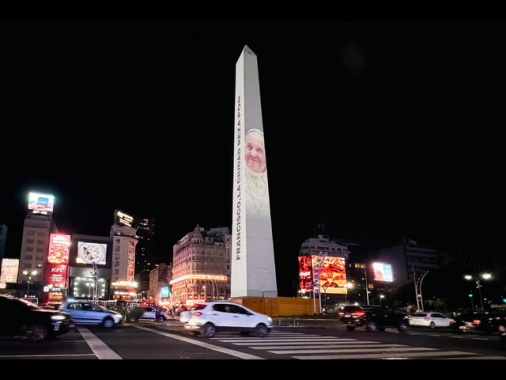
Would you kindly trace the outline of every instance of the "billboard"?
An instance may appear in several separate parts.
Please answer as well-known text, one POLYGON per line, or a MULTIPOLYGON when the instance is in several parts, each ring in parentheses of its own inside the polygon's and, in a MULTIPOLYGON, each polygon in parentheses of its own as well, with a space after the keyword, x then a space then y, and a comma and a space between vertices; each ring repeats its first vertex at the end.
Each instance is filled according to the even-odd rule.
POLYGON ((49 250, 47 259, 48 263, 53 264, 69 264, 69 252, 71 241, 71 236, 62 234, 50 234, 49 250))
POLYGON ((311 255, 305 256, 298 256, 299 266, 299 289, 303 291, 307 291, 309 292, 313 290, 312 280, 313 278, 313 274, 311 262, 311 255))
POLYGON ((347 294, 346 279, 346 273, 345 258, 341 257, 337 257, 317 255, 313 255, 312 259, 313 277, 315 284, 319 287, 319 291, 323 293, 334 294, 347 294))
POLYGON ((35 213, 41 213, 45 214, 49 212, 53 212, 54 204, 54 195, 38 193, 36 192, 29 192, 28 197, 28 209, 35 213))
POLYGON ((126 214, 119 210, 115 210, 114 220, 116 225, 132 227, 134 219, 132 216, 126 214))
POLYGON ((53 288, 66 288, 67 271, 68 267, 66 264, 47 264, 45 274, 45 283, 48 285, 52 285, 53 288))
POLYGON ((107 244, 101 243, 83 242, 79 241, 78 244, 76 263, 81 264, 91 264, 94 262, 98 265, 106 265, 107 244))
POLYGON ((4 258, 0 261, 2 265, 0 275, 0 283, 17 283, 17 278, 19 266, 19 259, 4 258))
POLYGON ((373 279, 374 281, 383 282, 393 282, 393 277, 392 268, 391 264, 389 264, 378 262, 372 263, 373 273, 374 274, 373 279))

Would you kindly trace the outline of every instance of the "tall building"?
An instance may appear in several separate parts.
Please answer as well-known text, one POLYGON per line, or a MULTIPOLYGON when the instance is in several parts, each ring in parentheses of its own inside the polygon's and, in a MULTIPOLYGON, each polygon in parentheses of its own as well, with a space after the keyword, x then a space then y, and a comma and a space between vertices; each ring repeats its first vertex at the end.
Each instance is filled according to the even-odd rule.
POLYGON ((142 218, 137 220, 136 226, 137 230, 138 241, 135 252, 135 280, 138 284, 138 292, 141 296, 141 298, 145 298, 148 293, 150 285, 150 273, 155 267, 155 256, 156 258, 155 242, 156 218, 142 218))
POLYGON ((194 230, 182 237, 173 247, 173 256, 172 279, 170 283, 172 291, 172 301, 175 306, 190 306, 198 301, 223 300, 230 298, 230 276, 231 270, 230 266, 231 236, 229 227, 218 227, 207 230, 197 225, 194 230))
POLYGON ((46 264, 48 255, 49 243, 51 233, 57 233, 57 228, 52 216, 52 212, 48 214, 35 213, 30 209, 24 220, 21 247, 18 276, 18 296, 42 298, 42 287, 46 269, 46 264))
POLYGON ((260 297, 277 298, 277 287, 270 207, 270 198, 268 185, 267 166, 260 94, 257 57, 249 47, 245 46, 236 64, 234 147, 233 157, 234 167, 233 171, 232 242, 233 249, 231 259, 232 272, 231 285, 231 294, 232 298, 251 297, 260 297))

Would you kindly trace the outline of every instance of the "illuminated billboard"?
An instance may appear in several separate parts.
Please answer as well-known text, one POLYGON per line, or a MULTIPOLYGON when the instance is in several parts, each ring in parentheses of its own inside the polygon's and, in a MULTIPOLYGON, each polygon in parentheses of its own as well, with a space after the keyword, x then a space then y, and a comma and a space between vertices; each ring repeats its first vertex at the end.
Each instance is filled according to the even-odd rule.
POLYGON ((53 212, 54 204, 54 196, 49 194, 43 194, 35 192, 30 192, 28 195, 28 209, 33 211, 35 213, 42 213, 53 212))
POLYGON ((126 214, 121 211, 117 210, 115 210, 115 215, 114 220, 115 218, 115 224, 118 225, 132 227, 134 219, 132 216, 126 214))
POLYGON ((305 291, 313 291, 312 278, 313 278, 311 262, 311 256, 307 255, 307 256, 298 256, 299 264, 299 289, 305 291))
POLYGON ((52 285, 52 287, 57 287, 62 288, 66 287, 67 272, 68 266, 64 264, 48 264, 46 267, 45 277, 45 281, 47 285, 52 285))
POLYGON ((0 275, 0 283, 17 283, 17 278, 19 266, 19 259, 4 258, 0 261, 2 265, 0 275))
POLYGON ((342 257, 336 257, 317 255, 313 255, 312 258, 313 278, 316 285, 317 283, 320 292, 331 294, 347 294, 346 279, 346 274, 345 259, 342 257))
POLYGON ((372 265, 374 277, 373 278, 374 281, 383 282, 393 282, 393 277, 392 268, 391 264, 389 264, 378 262, 376 262, 372 264, 372 265))
POLYGON ((47 261, 52 264, 69 264, 69 250, 71 242, 71 235, 55 234, 50 234, 50 238, 49 251, 47 261))
POLYGON ((84 242, 78 241, 78 250, 77 254, 76 263, 83 264, 92 264, 93 261, 98 265, 106 265, 107 244, 100 243, 84 242))

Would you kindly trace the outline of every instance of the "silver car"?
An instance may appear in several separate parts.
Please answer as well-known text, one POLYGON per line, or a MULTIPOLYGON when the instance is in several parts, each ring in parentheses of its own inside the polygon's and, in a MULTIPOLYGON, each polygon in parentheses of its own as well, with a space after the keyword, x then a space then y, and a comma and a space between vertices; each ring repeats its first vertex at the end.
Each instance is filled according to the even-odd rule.
POLYGON ((81 324, 86 325, 97 325, 106 328, 111 328, 122 323, 123 323, 123 315, 115 311, 106 308, 90 301, 75 300, 77 301, 68 301, 62 304, 59 309, 70 314, 75 324, 77 325, 81 324))

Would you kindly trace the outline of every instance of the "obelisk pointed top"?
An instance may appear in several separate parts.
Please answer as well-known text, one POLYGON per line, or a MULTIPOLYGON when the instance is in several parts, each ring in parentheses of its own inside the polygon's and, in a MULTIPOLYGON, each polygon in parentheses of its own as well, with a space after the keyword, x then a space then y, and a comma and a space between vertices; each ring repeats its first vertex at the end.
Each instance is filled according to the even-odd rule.
POLYGON ((243 49, 243 53, 245 53, 254 54, 254 53, 246 44, 243 49))

